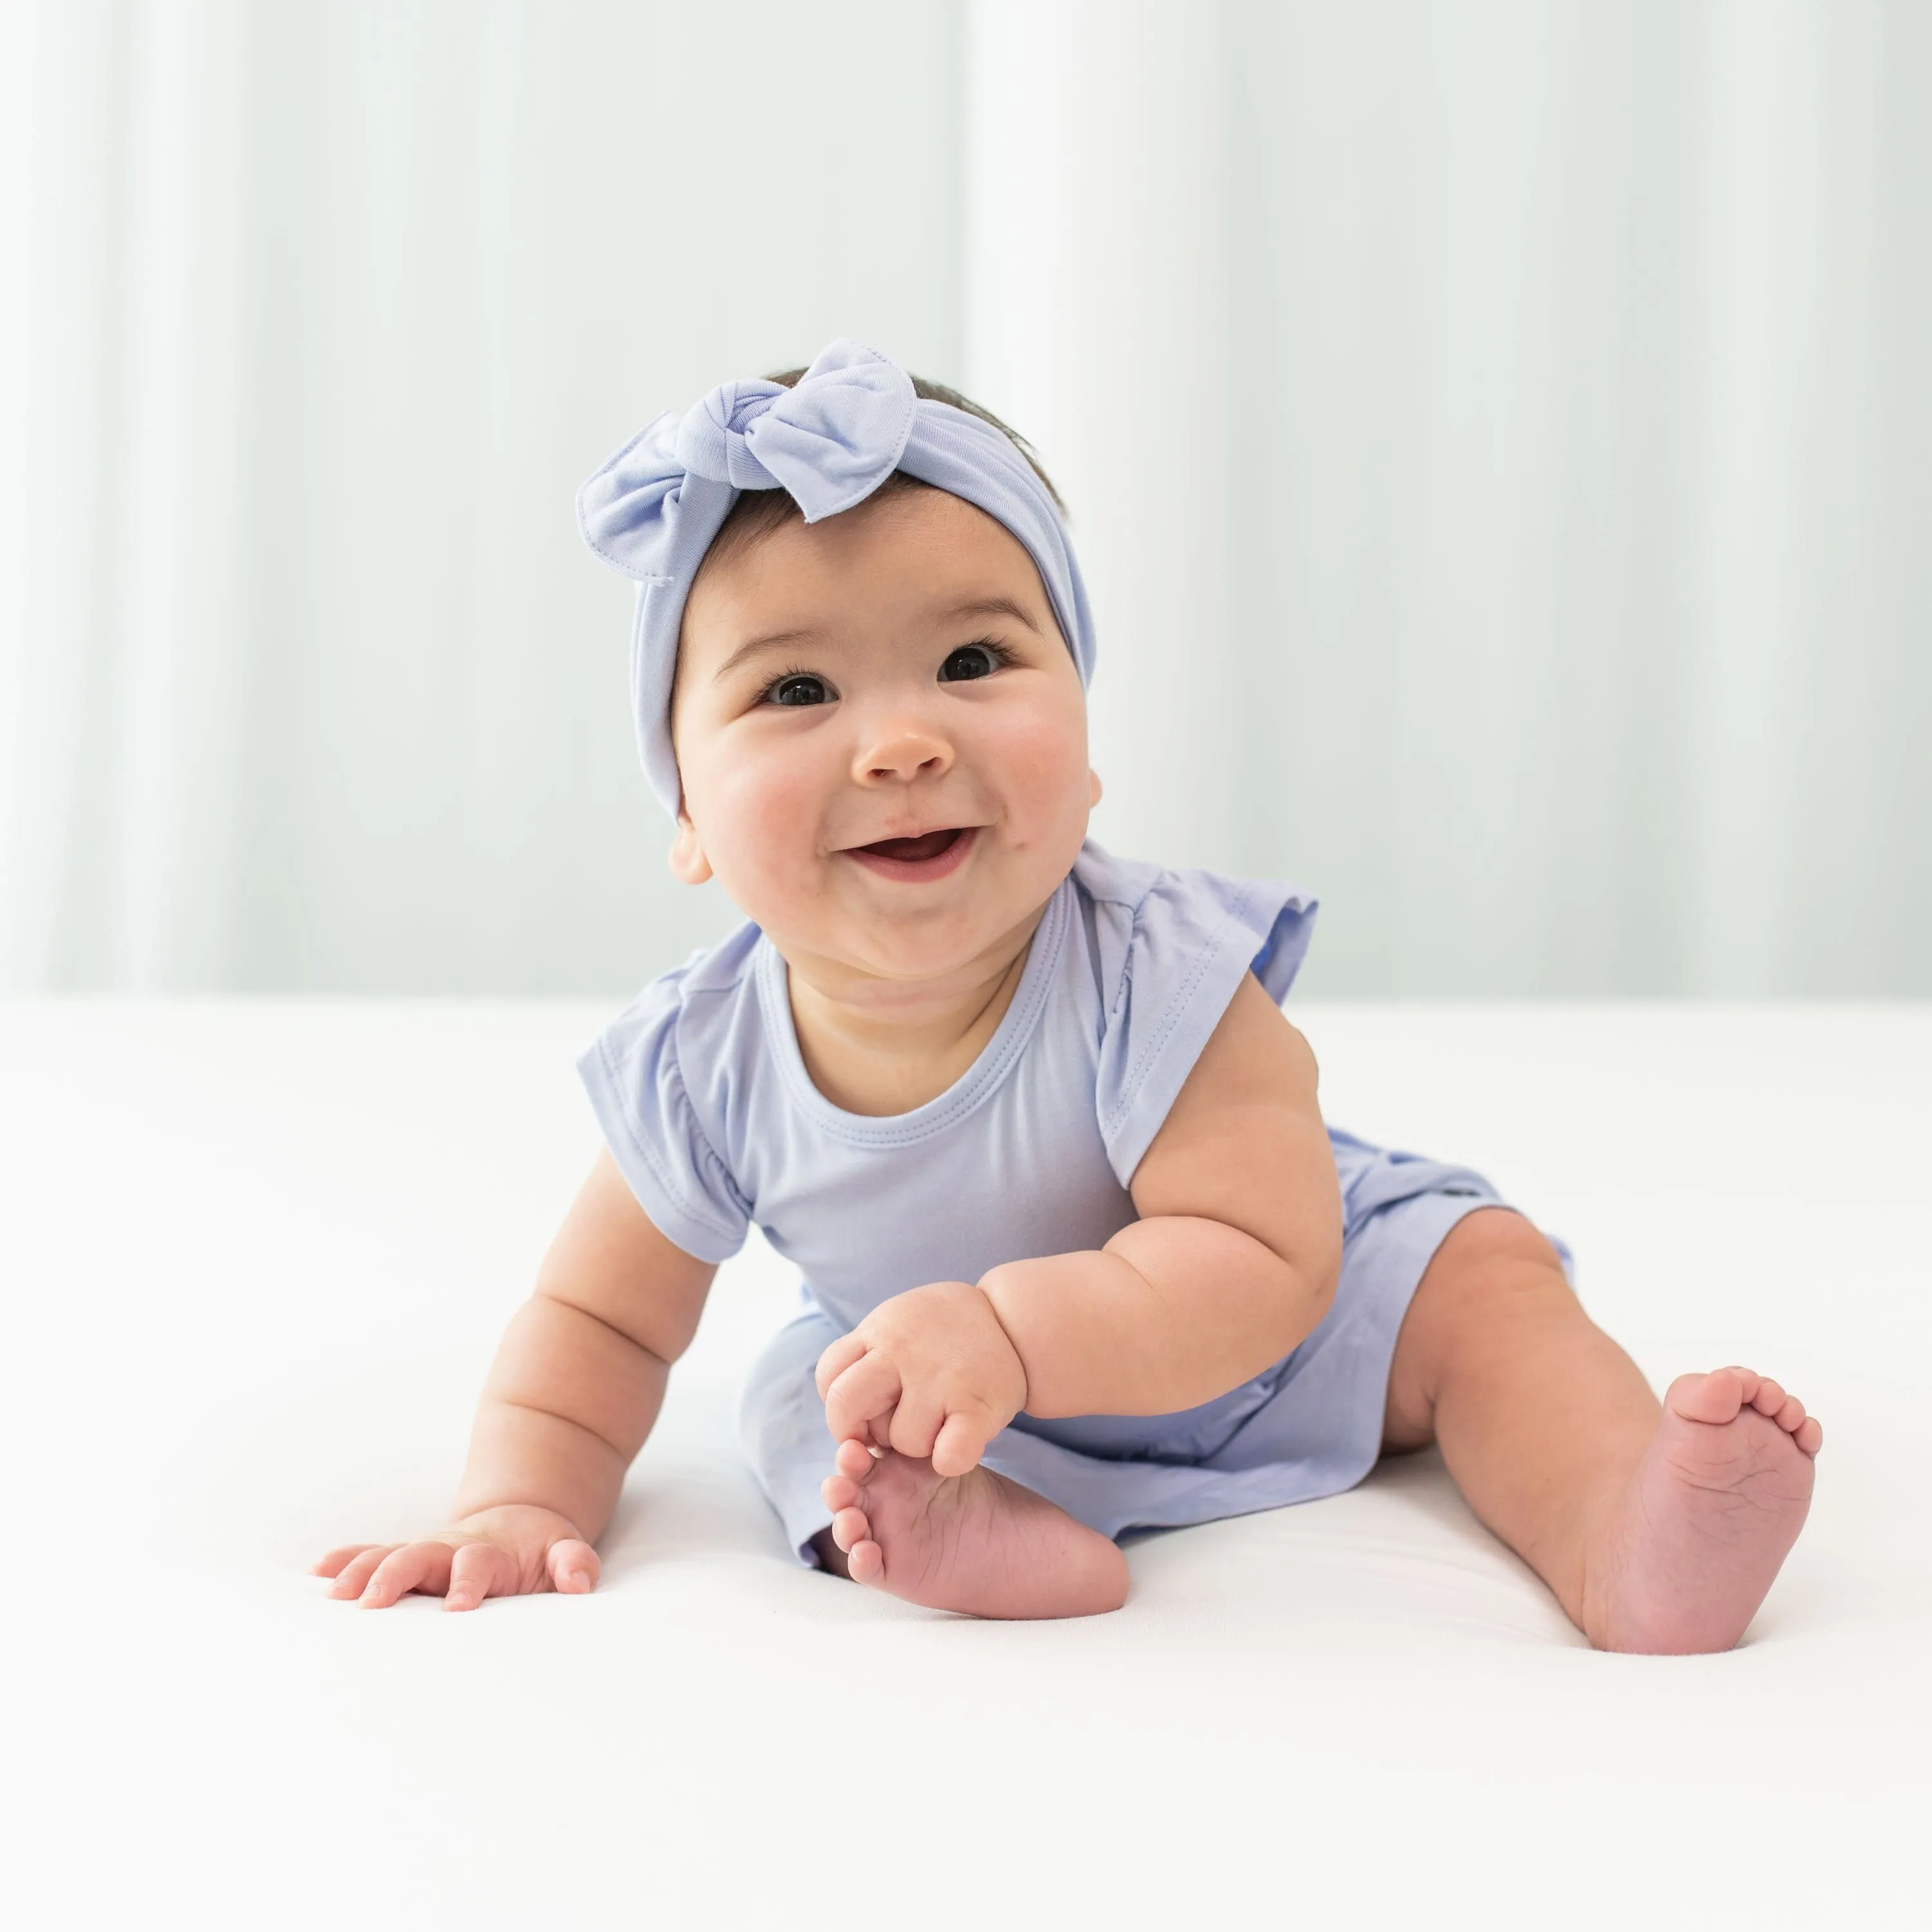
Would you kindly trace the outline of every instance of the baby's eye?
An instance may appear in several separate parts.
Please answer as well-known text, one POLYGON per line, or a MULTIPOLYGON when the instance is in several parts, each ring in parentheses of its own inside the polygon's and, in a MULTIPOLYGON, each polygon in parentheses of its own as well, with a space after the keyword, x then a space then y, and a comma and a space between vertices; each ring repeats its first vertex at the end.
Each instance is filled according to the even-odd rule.
POLYGON ((825 680, 813 674, 790 674, 778 679, 764 694, 766 701, 787 706, 802 706, 822 704, 831 701, 832 694, 825 680))
POLYGON ((1005 654, 993 645, 977 643, 960 647, 950 653, 942 664, 940 674, 942 681, 964 681, 986 677, 1005 660, 1005 654))

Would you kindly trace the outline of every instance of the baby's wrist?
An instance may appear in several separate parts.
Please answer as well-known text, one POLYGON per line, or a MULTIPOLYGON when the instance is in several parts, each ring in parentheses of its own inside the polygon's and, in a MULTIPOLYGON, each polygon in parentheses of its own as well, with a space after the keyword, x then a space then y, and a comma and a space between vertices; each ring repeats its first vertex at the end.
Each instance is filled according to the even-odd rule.
POLYGON ((474 1534, 488 1519, 502 1520, 508 1513, 532 1514, 549 1518, 572 1538, 583 1535, 570 1515, 550 1503, 514 1497, 503 1497, 477 1505, 464 1506, 461 1498, 451 1512, 446 1528, 448 1531, 474 1534))
POLYGON ((1014 1414, 1026 1409, 1031 1380, 1026 1359, 1003 1313, 996 1292, 997 1280, 1010 1264, 1001 1264, 983 1275, 974 1286, 992 1318, 994 1329, 1004 1343, 1018 1377, 1019 1392, 1013 1406, 1014 1414))

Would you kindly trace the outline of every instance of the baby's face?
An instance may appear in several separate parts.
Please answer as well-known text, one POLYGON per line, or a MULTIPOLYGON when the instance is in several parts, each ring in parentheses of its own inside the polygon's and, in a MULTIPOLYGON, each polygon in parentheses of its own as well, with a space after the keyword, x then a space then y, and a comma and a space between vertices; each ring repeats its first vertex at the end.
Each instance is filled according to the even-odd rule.
POLYGON ((792 964, 823 984, 865 980, 914 986, 958 980, 1006 956, 1075 862, 1099 786, 1088 766, 1084 692, 1031 556, 999 522, 948 493, 906 489, 811 526, 794 520, 705 566, 692 590, 684 616, 672 728, 684 794, 673 869, 692 883, 713 876, 792 964))

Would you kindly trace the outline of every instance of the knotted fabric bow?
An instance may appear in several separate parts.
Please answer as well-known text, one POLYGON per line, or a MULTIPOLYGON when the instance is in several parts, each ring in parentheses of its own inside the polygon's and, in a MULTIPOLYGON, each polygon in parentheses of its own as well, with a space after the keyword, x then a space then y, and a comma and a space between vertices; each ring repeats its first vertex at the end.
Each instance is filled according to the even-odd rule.
POLYGON ((682 794, 670 732, 669 706, 684 604, 700 564, 740 493, 784 488, 811 524, 854 507, 898 470, 959 496, 1000 520, 1032 555, 1084 684, 1090 679, 1095 653, 1091 620, 1078 564, 1058 511, 1036 472, 1011 440, 990 424, 945 404, 918 398, 904 370, 865 346, 842 338, 824 349, 793 388, 758 379, 722 384, 683 414, 663 414, 621 448, 583 485, 577 500, 579 526, 591 549, 638 584, 632 638, 632 687, 640 753, 653 792, 674 814, 682 794))

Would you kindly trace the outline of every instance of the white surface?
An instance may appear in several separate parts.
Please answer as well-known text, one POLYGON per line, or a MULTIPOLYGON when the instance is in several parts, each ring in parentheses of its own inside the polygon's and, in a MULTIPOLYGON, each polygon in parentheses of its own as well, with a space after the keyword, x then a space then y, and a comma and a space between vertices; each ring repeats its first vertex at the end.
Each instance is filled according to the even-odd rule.
POLYGON ((730 1418, 741 1365, 788 1304, 784 1274, 767 1254, 728 1270, 609 1534, 596 1595, 495 1601, 460 1618, 423 1599, 377 1616, 326 1600, 306 1564, 338 1541, 405 1537, 441 1521, 485 1364, 596 1144, 569 1062, 603 1006, 259 1004, 0 1006, 0 1276, 7 1298, 8 1900, 32 1925, 668 1924, 1400 1924, 1923 1922, 1914 1844, 1927 1807, 1932 1554, 1920 1394, 1931 1325, 1924 1236, 1932 1010, 1298 1007, 1323 1062, 1329 1112, 1354 1131, 1472 1162, 1578 1250, 1582 1293, 1654 1378, 1735 1358, 1786 1378, 1826 1421, 1813 1522, 1744 1648, 1714 1659, 1627 1660, 1591 1653, 1528 1572, 1474 1524, 1438 1467, 1397 1466, 1344 1498, 1140 1542, 1128 1606, 1103 1620, 1003 1627, 925 1612, 795 1568, 737 1456, 730 1418))

